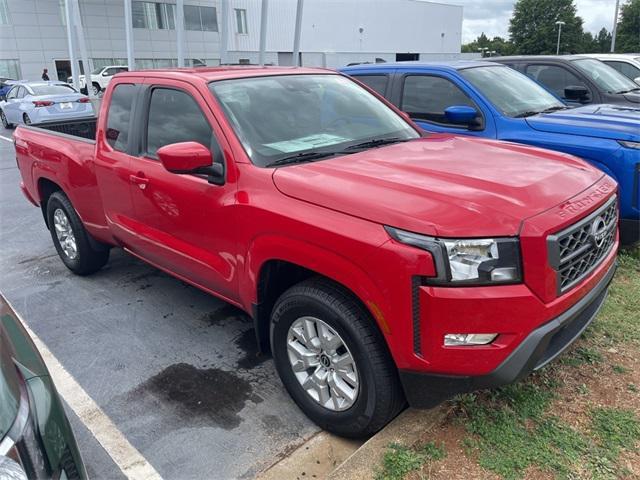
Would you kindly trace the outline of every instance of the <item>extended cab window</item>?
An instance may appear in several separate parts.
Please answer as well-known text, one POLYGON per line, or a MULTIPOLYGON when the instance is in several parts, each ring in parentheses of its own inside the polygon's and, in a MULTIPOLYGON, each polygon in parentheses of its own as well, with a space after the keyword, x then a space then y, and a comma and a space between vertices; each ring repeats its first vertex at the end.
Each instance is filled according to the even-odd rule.
POLYGON ((351 75, 359 81, 363 83, 384 97, 386 89, 388 82, 388 75, 351 75))
POLYGON ((108 113, 106 139, 109 145, 116 150, 123 152, 127 150, 129 130, 129 124, 133 101, 135 97, 135 86, 132 84, 118 84, 114 90, 112 95, 108 113))
POLYGON ((569 86, 579 86, 586 87, 583 82, 578 79, 578 77, 564 67, 552 65, 528 65, 526 69, 526 74, 547 88, 559 97, 564 99, 565 93, 565 88, 569 86))
POLYGON ((630 63, 618 61, 611 61, 605 60, 604 63, 605 63, 632 80, 640 77, 640 68, 636 67, 630 63))
POLYGON ((179 90, 163 88, 155 88, 152 93, 149 110, 147 134, 147 153, 154 157, 158 149, 163 146, 175 143, 191 141, 197 142, 211 149, 212 139, 212 129, 195 100, 188 94, 179 90))
POLYGON ((413 118, 441 124, 448 124, 445 115, 445 109, 451 106, 469 106, 480 110, 469 97, 457 86, 449 80, 441 77, 425 75, 410 75, 405 78, 402 99, 401 108, 413 118))

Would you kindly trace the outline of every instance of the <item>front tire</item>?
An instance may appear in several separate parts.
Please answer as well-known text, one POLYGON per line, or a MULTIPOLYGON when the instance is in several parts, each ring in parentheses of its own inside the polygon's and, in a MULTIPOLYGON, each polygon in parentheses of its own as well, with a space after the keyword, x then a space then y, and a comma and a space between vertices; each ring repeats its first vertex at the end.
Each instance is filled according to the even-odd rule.
POLYGON ((25 125, 31 125, 32 123, 30 118, 27 113, 24 113, 23 116, 23 121, 25 125))
POLYGON ((101 90, 101 88, 99 84, 94 82, 92 85, 92 90, 93 96, 98 96, 101 90))
POLYGON ((290 288, 276 301, 271 318, 271 346, 277 370, 289 394, 306 415, 323 429, 345 437, 364 437, 377 432, 399 413, 405 403, 396 368, 387 349, 385 341, 368 312, 347 290, 325 279, 312 278, 290 288))
POLYGON ((99 270, 107 263, 109 256, 109 248, 98 244, 94 241, 95 247, 93 246, 88 233, 84 227, 77 213, 66 195, 59 191, 53 193, 49 198, 46 209, 48 225, 54 245, 61 259, 67 268, 77 275, 88 275, 99 270))
POLYGON ((4 128, 9 129, 13 128, 13 125, 7 121, 7 119, 4 112, 1 109, 0 111, 0 119, 4 128))

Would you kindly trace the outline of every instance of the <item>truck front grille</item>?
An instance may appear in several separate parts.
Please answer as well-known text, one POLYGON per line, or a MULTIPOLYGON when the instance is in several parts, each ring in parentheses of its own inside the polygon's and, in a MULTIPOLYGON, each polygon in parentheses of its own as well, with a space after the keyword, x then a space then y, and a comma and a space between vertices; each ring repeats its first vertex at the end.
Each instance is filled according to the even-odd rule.
POLYGON ((565 229, 548 237, 547 241, 550 266, 556 271, 557 279, 557 290, 558 296, 576 285, 594 269, 606 256, 614 245, 618 215, 617 199, 615 195, 602 206, 591 214, 565 229))

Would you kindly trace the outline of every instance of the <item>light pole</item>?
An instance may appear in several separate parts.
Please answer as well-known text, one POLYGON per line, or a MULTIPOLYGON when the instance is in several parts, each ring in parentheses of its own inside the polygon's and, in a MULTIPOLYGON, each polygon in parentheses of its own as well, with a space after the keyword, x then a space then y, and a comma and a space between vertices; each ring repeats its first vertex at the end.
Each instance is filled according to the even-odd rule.
POLYGON ((555 23, 558 27, 558 31, 557 48, 556 55, 559 55, 560 47, 560 43, 562 26, 566 24, 565 23, 564 21, 556 21, 555 23))
POLYGON ((613 53, 615 52, 615 45, 616 41, 617 31, 619 12, 619 0, 616 0, 613 29, 612 34, 612 39, 611 43, 610 52, 613 53))

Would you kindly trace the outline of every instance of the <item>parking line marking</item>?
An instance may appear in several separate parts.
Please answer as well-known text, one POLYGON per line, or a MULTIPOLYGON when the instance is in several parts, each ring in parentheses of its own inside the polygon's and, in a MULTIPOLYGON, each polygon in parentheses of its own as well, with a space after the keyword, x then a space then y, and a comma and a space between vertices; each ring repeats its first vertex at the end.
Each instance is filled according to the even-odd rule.
POLYGON ((13 139, 11 138, 0 135, 0 139, 2 139, 11 143, 13 143, 13 139))
POLYGON ((50 373, 57 390, 71 408, 104 449, 125 476, 132 479, 149 480, 162 480, 161 476, 139 451, 132 445, 110 419, 62 365, 42 341, 30 328, 16 310, 11 307, 32 339, 44 360, 50 373))

